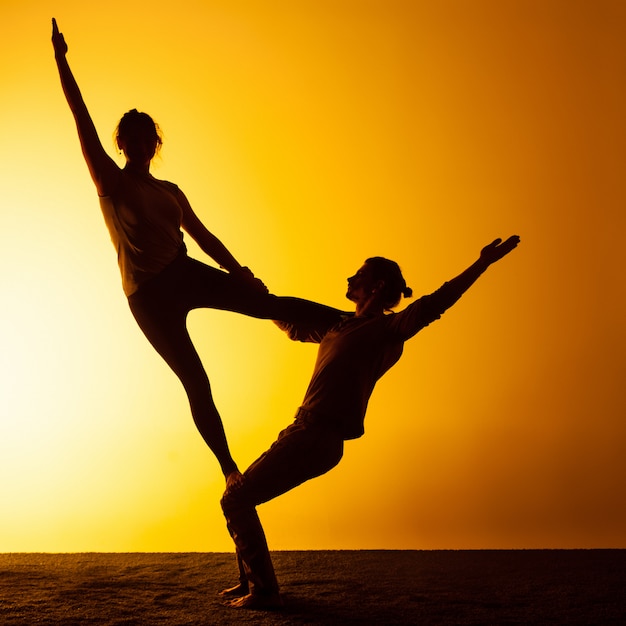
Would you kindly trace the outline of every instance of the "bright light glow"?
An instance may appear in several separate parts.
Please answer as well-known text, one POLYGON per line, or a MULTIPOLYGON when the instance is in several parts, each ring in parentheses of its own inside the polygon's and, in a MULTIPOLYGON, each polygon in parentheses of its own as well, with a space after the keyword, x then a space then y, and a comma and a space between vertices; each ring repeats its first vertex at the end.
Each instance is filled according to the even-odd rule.
MULTIPOLYGON (((380 254, 397 259, 416 295, 429 292, 466 267, 491 238, 519 233, 523 245, 488 274, 447 315, 408 344, 402 361, 382 380, 371 401, 364 439, 349 444, 338 469, 260 508, 270 545, 274 549, 359 548, 626 547, 626 506, 620 494, 626 469, 623 376, 626 364, 626 302, 622 275, 626 254, 619 238, 626 227, 623 148, 625 141, 624 4, 608 0, 592 3, 550 2, 305 1, 152 2, 148 8, 115 0, 102 5, 40 0, 3 6, 0 174, 2 181, 0 377, 0 551, 232 550, 218 503, 224 483, 216 463, 196 432, 180 384, 137 330, 122 294, 114 256, 57 76, 50 41, 50 19, 54 14, 70 45, 69 59, 104 143, 113 155, 112 131, 121 114, 134 106, 153 114, 165 132, 165 146, 154 173, 181 186, 208 227, 274 291, 345 307, 345 280, 369 255, 380 254)), ((189 323, 209 374, 235 457, 242 467, 255 459, 291 419, 305 390, 316 349, 291 343, 269 323, 215 311, 193 313, 189 323)))

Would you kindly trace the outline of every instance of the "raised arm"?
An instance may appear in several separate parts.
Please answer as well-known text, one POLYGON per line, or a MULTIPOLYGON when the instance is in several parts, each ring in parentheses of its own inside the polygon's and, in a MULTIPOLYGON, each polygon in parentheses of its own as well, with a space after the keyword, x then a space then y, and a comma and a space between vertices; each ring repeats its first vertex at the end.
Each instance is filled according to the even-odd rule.
POLYGON ((422 328, 439 318, 445 311, 456 303, 459 299, 476 281, 489 266, 502 258, 514 249, 520 242, 519 236, 515 235, 510 237, 504 242, 499 238, 483 248, 477 260, 459 275, 447 282, 432 294, 421 298, 394 316, 392 327, 396 333, 404 339, 408 339, 417 333, 422 328))
POLYGON ((120 173, 120 169, 104 150, 75 79, 71 71, 66 57, 68 48, 63 35, 59 30, 55 19, 52 18, 52 42, 62 87, 68 103, 74 117, 83 154, 99 195, 103 196, 109 194, 116 183, 120 173))
POLYGON ((474 283, 489 266, 502 258, 514 249, 519 244, 520 240, 519 236, 515 235, 510 237, 504 242, 499 238, 494 241, 483 248, 478 259, 463 272, 459 275, 446 283, 446 287, 453 299, 448 306, 452 306, 474 283))

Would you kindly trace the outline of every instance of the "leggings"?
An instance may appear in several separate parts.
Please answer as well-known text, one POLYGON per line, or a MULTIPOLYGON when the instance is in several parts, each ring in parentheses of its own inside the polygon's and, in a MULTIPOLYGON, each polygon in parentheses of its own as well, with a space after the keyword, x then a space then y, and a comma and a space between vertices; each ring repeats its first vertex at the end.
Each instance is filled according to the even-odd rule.
POLYGON ((243 484, 224 494, 221 503, 229 532, 235 544, 238 563, 240 585, 255 595, 278 595, 278 585, 263 529, 255 507, 290 490, 306 481, 326 473, 338 464, 343 454, 343 441, 341 435, 331 427, 317 422, 312 414, 300 408, 294 422, 280 433, 275 443, 245 471, 243 484))
POLYGON ((229 451, 222 422, 213 400, 209 380, 188 332, 186 322, 188 313, 195 308, 211 308, 232 311, 255 317, 297 323, 334 324, 338 319, 338 310, 305 300, 262 293, 250 286, 245 280, 192 259, 183 253, 157 276, 146 283, 128 298, 130 309, 138 324, 148 340, 182 382, 187 395, 195 424, 203 438, 216 457, 225 476, 238 469, 229 451))

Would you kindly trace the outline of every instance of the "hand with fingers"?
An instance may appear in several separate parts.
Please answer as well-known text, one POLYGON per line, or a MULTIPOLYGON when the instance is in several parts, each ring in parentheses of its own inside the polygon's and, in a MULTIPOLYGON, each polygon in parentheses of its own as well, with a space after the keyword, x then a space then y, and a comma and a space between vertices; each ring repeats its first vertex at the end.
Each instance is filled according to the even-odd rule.
POLYGON ((480 259, 489 265, 499 260, 513 250, 520 242, 520 237, 517 235, 513 235, 503 242, 501 238, 496 239, 481 250, 480 259))
POLYGON ((54 49, 56 57, 61 57, 67 55, 68 47, 65 41, 63 34, 59 31, 57 23, 55 18, 52 18, 52 42, 54 49))
POLYGON ((237 470, 232 472, 226 476, 226 486, 225 493, 227 494, 237 489, 242 485, 244 480, 244 476, 237 470))
POLYGON ((237 276, 255 291, 261 293, 267 294, 269 291, 265 284, 259 278, 255 277, 251 270, 246 266, 240 268, 237 272, 237 276))

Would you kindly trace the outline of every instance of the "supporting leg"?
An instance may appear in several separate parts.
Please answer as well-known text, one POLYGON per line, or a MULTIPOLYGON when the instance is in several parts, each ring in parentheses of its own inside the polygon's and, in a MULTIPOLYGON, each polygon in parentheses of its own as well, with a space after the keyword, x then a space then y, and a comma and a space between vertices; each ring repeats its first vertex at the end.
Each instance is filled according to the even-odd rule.
POLYGON ((256 510, 256 506, 273 498, 314 477, 325 473, 340 461, 343 450, 343 442, 337 434, 313 424, 305 424, 297 420, 280 434, 277 441, 246 470, 241 485, 225 493, 221 502, 229 531, 232 537, 250 589, 250 594, 229 605, 239 608, 275 608, 282 605, 278 585, 264 532, 256 510))

